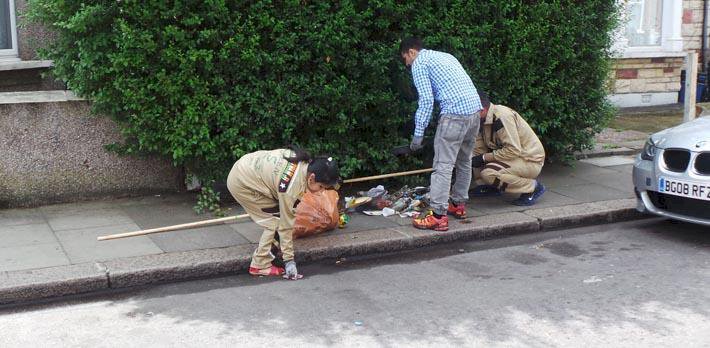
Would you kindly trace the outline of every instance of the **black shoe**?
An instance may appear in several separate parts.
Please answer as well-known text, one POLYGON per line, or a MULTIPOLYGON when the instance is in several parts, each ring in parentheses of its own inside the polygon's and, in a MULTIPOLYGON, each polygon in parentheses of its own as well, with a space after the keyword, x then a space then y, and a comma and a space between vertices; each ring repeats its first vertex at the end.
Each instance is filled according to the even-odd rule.
POLYGON ((535 189, 532 193, 527 193, 521 194, 519 198, 511 203, 518 206, 530 206, 535 204, 539 198, 541 198, 546 190, 543 184, 537 182, 535 189))

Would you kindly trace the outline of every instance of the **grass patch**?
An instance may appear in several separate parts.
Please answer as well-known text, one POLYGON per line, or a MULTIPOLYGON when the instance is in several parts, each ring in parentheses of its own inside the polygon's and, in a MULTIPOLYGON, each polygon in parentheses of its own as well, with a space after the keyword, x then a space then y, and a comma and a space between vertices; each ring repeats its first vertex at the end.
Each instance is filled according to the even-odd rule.
POLYGON ((679 113, 664 113, 654 114, 650 113, 628 114, 619 114, 610 122, 610 127, 617 130, 633 130, 648 133, 654 133, 670 127, 672 127, 682 123, 683 117, 682 111, 679 113))

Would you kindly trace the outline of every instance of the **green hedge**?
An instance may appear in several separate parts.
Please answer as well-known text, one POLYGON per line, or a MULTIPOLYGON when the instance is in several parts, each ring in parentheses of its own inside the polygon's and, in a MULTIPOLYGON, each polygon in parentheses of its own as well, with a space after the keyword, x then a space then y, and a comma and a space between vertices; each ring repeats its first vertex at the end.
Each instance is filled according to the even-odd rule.
POLYGON ((519 0, 402 2, 393 0, 328 2, 324 1, 151 1, 31 0, 29 16, 58 32, 58 40, 42 55, 56 64, 53 73, 77 93, 94 101, 95 110, 118 119, 126 142, 112 146, 123 153, 159 153, 171 157, 176 165, 184 165, 204 178, 224 178, 234 160, 247 152, 295 143, 317 152, 337 155, 346 176, 386 172, 420 166, 417 158, 396 159, 388 153, 392 146, 409 142, 400 130, 416 109, 416 95, 410 76, 399 60, 397 49, 401 36, 415 34, 424 37, 427 47, 450 52, 460 59, 478 87, 489 92, 495 102, 508 105, 522 113, 539 133, 549 152, 561 157, 590 144, 592 137, 607 121, 612 111, 604 99, 611 29, 615 22, 615 0, 564 1, 560 0, 531 2, 519 0))

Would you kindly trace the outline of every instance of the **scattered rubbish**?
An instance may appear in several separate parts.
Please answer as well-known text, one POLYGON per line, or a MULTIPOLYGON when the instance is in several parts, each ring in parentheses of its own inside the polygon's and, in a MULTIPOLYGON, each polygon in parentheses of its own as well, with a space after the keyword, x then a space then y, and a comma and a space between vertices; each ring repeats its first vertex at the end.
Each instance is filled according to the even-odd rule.
POLYGON ((583 280, 583 283, 594 283, 603 281, 604 280, 596 276, 593 276, 587 279, 583 280))
POLYGON ((358 194, 362 195, 360 196, 365 196, 373 198, 378 198, 386 194, 387 192, 384 187, 383 185, 379 185, 373 188, 372 188, 366 192, 359 192, 358 194))
POLYGON ((388 217, 393 215, 397 213, 394 209, 387 207, 389 208, 384 208, 382 211, 382 216, 388 217))
POLYGON ((371 209, 362 210, 363 213, 369 216, 383 216, 387 217, 397 214, 401 217, 416 217, 429 208, 429 188, 422 186, 411 188, 406 185, 390 195, 383 185, 379 185, 366 191, 358 191, 359 197, 345 197, 346 209, 366 204, 371 209))
POLYGON ((398 214, 402 218, 404 218, 409 217, 414 218, 418 217, 421 213, 416 211, 409 211, 398 214))
POLYGON ((345 200, 345 209, 348 210, 354 210, 355 208, 368 203, 372 201, 372 197, 346 197, 345 200))
POLYGON ((354 321, 354 324, 357 326, 362 326, 363 324, 363 322, 361 321, 354 321))
POLYGON ((399 199, 391 206, 391 210, 392 209, 396 211, 404 211, 409 205, 410 199, 407 197, 403 197, 399 199))
POLYGON ((380 210, 384 208, 389 207, 392 205, 392 201, 383 198, 379 198, 375 201, 374 205, 377 209, 381 209, 380 210))
POLYGON ((344 213, 340 215, 339 220, 338 227, 341 228, 345 228, 345 224, 346 226, 350 221, 350 216, 344 213))

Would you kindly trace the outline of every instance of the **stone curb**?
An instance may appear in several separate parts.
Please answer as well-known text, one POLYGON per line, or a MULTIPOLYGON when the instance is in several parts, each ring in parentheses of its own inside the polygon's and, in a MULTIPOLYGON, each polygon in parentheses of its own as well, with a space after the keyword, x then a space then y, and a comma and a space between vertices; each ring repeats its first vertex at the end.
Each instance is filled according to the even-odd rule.
POLYGON ((624 156, 635 155, 641 152, 639 150, 623 147, 612 149, 605 150, 578 152, 574 154, 575 159, 579 160, 581 159, 596 158, 600 157, 617 156, 624 156))
MULTIPOLYGON (((410 226, 403 226, 345 234, 336 234, 299 240, 296 251, 299 262, 311 262, 331 258, 401 251, 456 241, 479 240, 550 230, 625 221, 645 217, 635 210, 635 199, 623 199, 549 208, 545 208, 477 217, 474 224, 469 220, 455 221, 447 232, 435 232, 418 230, 410 226)), ((0 305, 21 303, 64 296, 206 277, 238 273, 247 270, 253 249, 252 244, 230 247, 178 252, 118 259, 98 263, 94 262, 24 271, 0 272, 0 305)))

